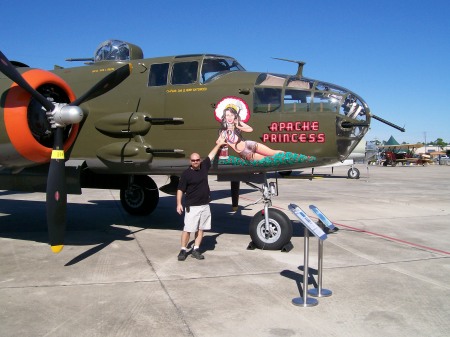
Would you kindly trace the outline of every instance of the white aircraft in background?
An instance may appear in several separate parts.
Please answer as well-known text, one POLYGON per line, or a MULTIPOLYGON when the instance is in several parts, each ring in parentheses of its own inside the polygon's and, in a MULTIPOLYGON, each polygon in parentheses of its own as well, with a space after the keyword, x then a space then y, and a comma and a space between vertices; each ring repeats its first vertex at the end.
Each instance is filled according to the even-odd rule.
MULTIPOLYGON (((333 174, 334 167, 345 166, 350 166, 350 169, 348 171, 348 178, 353 179, 359 179, 360 175, 360 172, 354 165, 356 161, 362 161, 367 162, 375 156, 377 155, 378 151, 377 147, 374 143, 366 142, 363 138, 352 152, 344 161, 339 161, 335 163, 327 165, 316 167, 317 168, 331 168, 333 174)), ((283 176, 289 176, 293 171, 282 171, 278 173, 283 176)), ((314 174, 314 168, 312 168, 312 174, 314 174)))
POLYGON ((333 164, 322 166, 323 167, 331 167, 333 172, 333 167, 344 166, 351 166, 348 172, 348 178, 353 179, 359 179, 360 173, 358 169, 354 165, 356 161, 362 161, 368 163, 372 158, 377 156, 378 150, 377 146, 370 142, 366 142, 363 138, 352 152, 345 160, 341 162, 337 162, 333 164))

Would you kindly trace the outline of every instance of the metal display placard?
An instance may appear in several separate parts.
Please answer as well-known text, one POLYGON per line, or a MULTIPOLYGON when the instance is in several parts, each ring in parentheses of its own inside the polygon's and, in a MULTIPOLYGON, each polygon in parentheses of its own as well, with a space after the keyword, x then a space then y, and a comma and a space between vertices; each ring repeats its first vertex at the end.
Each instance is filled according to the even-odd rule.
POLYGON ((300 207, 294 204, 290 204, 288 207, 290 211, 296 215, 300 220, 305 227, 314 235, 321 240, 325 240, 327 237, 327 235, 315 222, 310 219, 300 207))
POLYGON ((333 230, 336 228, 332 222, 314 205, 310 205, 309 207, 318 217, 323 224, 330 229, 333 230))
POLYGON ((308 307, 316 306, 318 303, 317 299, 311 298, 308 297, 309 271, 308 263, 309 259, 309 232, 311 231, 315 236, 319 237, 326 238, 326 234, 305 214, 301 208, 294 204, 290 204, 288 207, 290 211, 296 215, 300 219, 301 223, 305 226, 304 235, 304 262, 303 285, 303 296, 292 299, 292 303, 297 306, 308 307))
MULTIPOLYGON (((293 298, 292 302, 294 305, 306 307, 314 306, 318 304, 317 300, 312 298, 308 298, 308 294, 315 297, 326 297, 332 294, 330 290, 322 288, 323 251, 323 241, 327 238, 327 234, 313 221, 309 218, 301 208, 294 204, 289 204, 288 209, 298 217, 306 229, 304 232, 304 266, 303 289, 303 297, 293 298), (318 288, 308 290, 309 278, 309 232, 313 233, 319 240, 318 263, 318 288)), ((328 228, 332 230, 336 228, 330 220, 314 205, 309 205, 310 209, 319 217, 319 221, 328 228)))

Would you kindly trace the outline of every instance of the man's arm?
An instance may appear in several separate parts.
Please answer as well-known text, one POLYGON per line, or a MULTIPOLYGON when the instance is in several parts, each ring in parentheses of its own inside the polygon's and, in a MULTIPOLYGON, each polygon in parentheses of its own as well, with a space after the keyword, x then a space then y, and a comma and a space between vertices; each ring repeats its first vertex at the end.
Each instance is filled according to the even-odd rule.
POLYGON ((217 141, 215 146, 208 155, 208 156, 212 162, 218 151, 222 146, 226 144, 226 141, 224 137, 219 137, 217 141))
POLYGON ((177 190, 176 200, 177 202, 177 211, 180 216, 183 212, 183 208, 182 201, 183 192, 181 190, 177 190))

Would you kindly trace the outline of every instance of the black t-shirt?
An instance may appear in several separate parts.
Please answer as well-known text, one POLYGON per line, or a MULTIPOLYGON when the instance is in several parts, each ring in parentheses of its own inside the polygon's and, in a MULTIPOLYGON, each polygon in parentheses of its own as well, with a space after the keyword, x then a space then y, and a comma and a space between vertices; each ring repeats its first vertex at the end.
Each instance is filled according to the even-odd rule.
POLYGON ((185 193, 185 206, 198 206, 208 204, 210 201, 210 191, 208 181, 208 172, 211 166, 211 161, 209 157, 208 157, 202 161, 199 170, 195 170, 190 167, 183 172, 178 185, 178 189, 185 193))

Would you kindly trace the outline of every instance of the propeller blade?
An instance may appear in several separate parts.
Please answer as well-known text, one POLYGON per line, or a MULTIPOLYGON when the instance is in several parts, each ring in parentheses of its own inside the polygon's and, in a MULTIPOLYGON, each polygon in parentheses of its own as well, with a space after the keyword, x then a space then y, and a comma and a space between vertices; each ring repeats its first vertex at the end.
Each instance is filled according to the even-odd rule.
MULTIPOLYGON (((63 127, 56 127, 54 131, 54 144, 48 173, 46 201, 47 209, 47 218, 49 237, 51 248, 54 253, 59 253, 63 248, 66 223, 67 193, 65 174, 65 158, 63 146, 63 127)), ((109 91, 119 84, 131 74, 131 63, 116 70, 105 77, 84 94, 68 105, 73 106, 77 106, 89 100, 99 96, 109 91)))
MULTIPOLYGON (((64 125, 57 125, 53 132, 54 134, 54 141, 49 168, 47 183, 46 198, 47 218, 49 237, 51 248, 54 253, 59 253, 63 248, 66 223, 67 191, 65 173, 65 157, 63 145, 64 141, 64 125)), ((127 64, 109 74, 101 80, 83 95, 68 105, 73 106, 77 106, 87 101, 106 93, 118 85, 130 75, 132 66, 127 64)), ((33 88, 29 84, 11 63, 4 54, 0 51, 0 71, 18 85, 29 93, 49 112, 55 111, 55 105, 33 88)))
POLYGON ((371 118, 372 117, 377 120, 394 128, 397 129, 402 132, 405 132, 405 129, 384 119, 375 115, 371 114, 371 118))
POLYGON ((81 105, 83 103, 106 93, 118 85, 130 75, 132 66, 131 64, 128 64, 117 69, 105 77, 96 84, 89 90, 84 94, 69 104, 75 106, 81 105))
POLYGON ((47 111, 51 111, 54 109, 54 105, 41 94, 29 85, 20 73, 16 69, 11 63, 5 55, 0 51, 0 71, 4 74, 10 79, 17 84, 22 88, 32 95, 42 106, 44 106, 47 111))
POLYGON ((47 213, 47 218, 49 237, 51 248, 54 253, 59 253, 63 247, 64 236, 66 224, 66 214, 67 196, 65 172, 65 165, 63 143, 63 128, 58 127, 54 131, 54 142, 49 169, 47 181, 46 201, 47 213))

